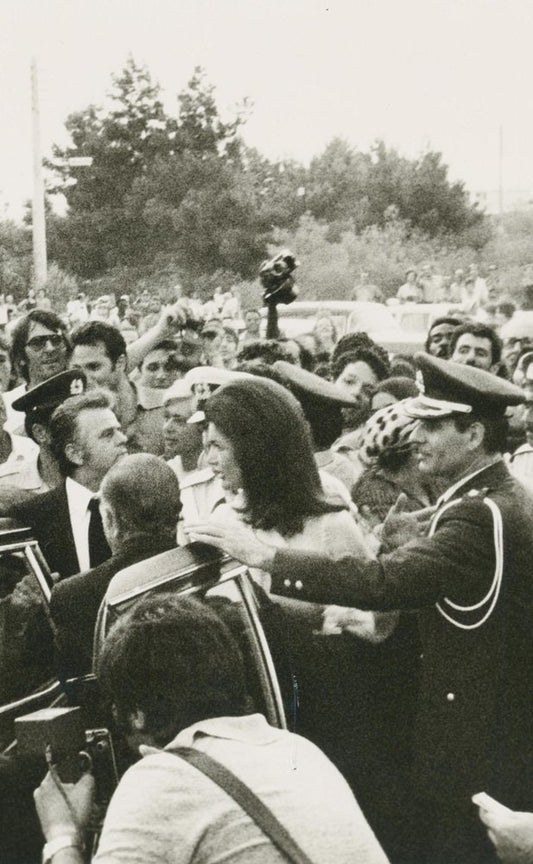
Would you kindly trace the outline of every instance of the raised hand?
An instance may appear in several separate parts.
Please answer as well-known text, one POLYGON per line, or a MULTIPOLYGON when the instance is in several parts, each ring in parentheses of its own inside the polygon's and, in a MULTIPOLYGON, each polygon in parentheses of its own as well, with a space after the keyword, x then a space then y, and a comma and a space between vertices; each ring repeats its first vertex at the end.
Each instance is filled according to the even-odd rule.
POLYGON ((432 506, 412 512, 407 512, 408 498, 402 491, 395 503, 391 508, 383 524, 381 539, 382 551, 389 552, 426 533, 431 519, 437 507, 432 506))

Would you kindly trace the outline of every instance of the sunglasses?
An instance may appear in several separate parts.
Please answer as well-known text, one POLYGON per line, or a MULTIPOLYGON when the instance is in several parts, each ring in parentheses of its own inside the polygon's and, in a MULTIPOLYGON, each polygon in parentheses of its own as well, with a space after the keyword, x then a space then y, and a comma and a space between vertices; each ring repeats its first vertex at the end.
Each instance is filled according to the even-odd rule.
POLYGON ((57 348, 64 344, 64 339, 62 334, 48 334, 46 335, 36 336, 30 339, 25 345, 36 351, 43 351, 49 342, 53 348, 57 348))

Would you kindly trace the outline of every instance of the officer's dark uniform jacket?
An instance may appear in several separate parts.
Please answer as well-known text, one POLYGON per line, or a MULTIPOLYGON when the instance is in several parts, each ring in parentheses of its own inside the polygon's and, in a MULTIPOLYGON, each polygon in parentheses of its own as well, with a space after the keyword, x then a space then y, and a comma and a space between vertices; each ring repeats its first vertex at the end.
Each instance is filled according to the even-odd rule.
POLYGON ((533 500, 509 473, 501 459, 459 484, 434 517, 433 535, 417 539, 367 564, 348 558, 336 561, 299 551, 277 550, 272 575, 272 592, 305 600, 380 610, 417 608, 423 652, 423 678, 415 740, 414 793, 425 809, 419 813, 418 831, 427 831, 426 855, 431 864, 478 864, 497 860, 477 817, 477 809, 469 802, 472 794, 484 790, 513 809, 533 811, 533 500))

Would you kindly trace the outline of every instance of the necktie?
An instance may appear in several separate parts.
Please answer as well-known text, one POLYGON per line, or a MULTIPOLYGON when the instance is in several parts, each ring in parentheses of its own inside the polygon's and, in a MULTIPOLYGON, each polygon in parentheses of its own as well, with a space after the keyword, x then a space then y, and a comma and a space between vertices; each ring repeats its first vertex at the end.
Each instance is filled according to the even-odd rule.
POLYGON ((88 542, 90 565, 91 569, 102 563, 111 556, 111 551, 106 540, 99 508, 99 503, 97 498, 91 498, 89 505, 90 517, 88 533, 88 542))

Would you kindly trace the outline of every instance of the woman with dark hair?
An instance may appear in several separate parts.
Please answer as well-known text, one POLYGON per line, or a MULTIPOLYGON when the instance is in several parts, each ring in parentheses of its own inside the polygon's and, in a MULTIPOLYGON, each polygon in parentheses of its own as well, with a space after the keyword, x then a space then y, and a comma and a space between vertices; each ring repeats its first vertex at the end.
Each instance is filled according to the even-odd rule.
MULTIPOLYGON (((273 647, 288 637, 291 660, 291 681, 297 686, 298 726, 300 733, 312 739, 336 763, 368 810, 368 819, 388 835, 394 822, 393 812, 404 784, 403 771, 410 731, 410 709, 394 709, 408 682, 416 680, 410 650, 407 663, 402 640, 388 639, 397 624, 397 613, 381 614, 336 606, 323 609, 294 599, 291 606, 277 597, 288 620, 270 636, 273 647)), ((221 481, 234 512, 225 517, 247 521, 261 538, 279 547, 308 548, 328 554, 333 559, 346 555, 349 548, 364 559, 372 556, 363 534, 348 511, 326 502, 307 424, 300 404, 292 394, 271 380, 257 378, 224 385, 206 401, 204 408, 207 423, 207 462, 221 481)), ((271 580, 261 571, 251 573, 268 592, 271 580)))
POLYGON ((373 412, 385 407, 398 401, 416 397, 419 393, 419 389, 415 382, 412 378, 400 375, 396 375, 379 382, 375 388, 375 392, 371 401, 371 408, 373 412))
POLYGON ((340 556, 350 546, 365 557, 369 556, 362 534, 348 512, 326 501, 315 460, 309 430, 299 403, 285 388, 269 380, 258 378, 235 382, 221 388, 206 401, 204 409, 207 422, 207 462, 220 479, 233 508, 256 529, 277 534, 280 543, 293 542, 301 535, 314 539, 315 547, 328 538, 327 550, 340 556))

